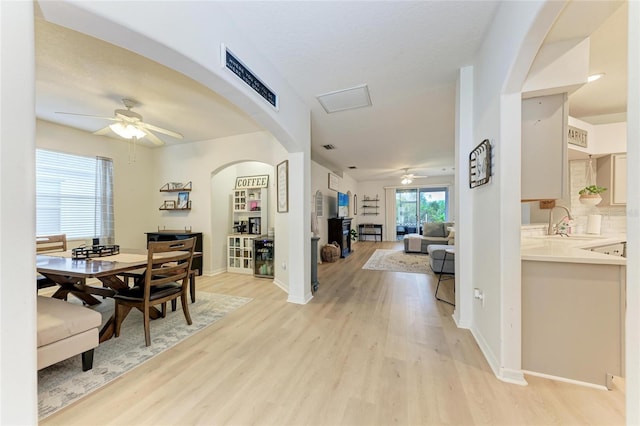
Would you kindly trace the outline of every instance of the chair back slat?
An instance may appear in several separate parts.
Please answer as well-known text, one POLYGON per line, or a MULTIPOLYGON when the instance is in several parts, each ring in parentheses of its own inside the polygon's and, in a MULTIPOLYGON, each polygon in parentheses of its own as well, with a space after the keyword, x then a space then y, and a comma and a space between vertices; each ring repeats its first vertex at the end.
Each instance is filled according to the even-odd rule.
POLYGON ((173 241, 148 242, 148 263, 147 270, 145 274, 145 293, 147 297, 151 287, 172 282, 180 282, 186 288, 187 284, 195 247, 195 237, 183 240, 173 241))
POLYGON ((67 243, 66 234, 60 234, 58 235, 36 236, 36 252, 39 253, 67 251, 67 243))

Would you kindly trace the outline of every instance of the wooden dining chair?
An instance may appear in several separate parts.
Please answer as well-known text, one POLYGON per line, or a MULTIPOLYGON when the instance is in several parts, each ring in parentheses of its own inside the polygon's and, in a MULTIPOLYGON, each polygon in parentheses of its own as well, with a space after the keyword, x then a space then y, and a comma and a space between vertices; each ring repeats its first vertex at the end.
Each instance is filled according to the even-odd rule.
POLYGON ((138 308, 143 314, 143 318, 146 346, 150 346, 151 342, 150 333, 150 310, 157 305, 162 305, 163 317, 166 312, 166 302, 180 298, 184 315, 188 325, 192 324, 187 302, 189 275, 191 268, 195 243, 195 238, 181 240, 157 242, 149 242, 147 266, 144 276, 144 280, 138 280, 132 287, 121 290, 114 296, 115 304, 115 337, 119 336, 122 323, 132 308, 138 308))
MULTIPOLYGON (((67 243, 66 234, 60 234, 56 235, 36 236, 36 254, 44 254, 54 252, 63 252, 67 250, 67 243)), ((38 290, 56 285, 55 282, 48 278, 38 274, 37 279, 37 288, 38 290)))

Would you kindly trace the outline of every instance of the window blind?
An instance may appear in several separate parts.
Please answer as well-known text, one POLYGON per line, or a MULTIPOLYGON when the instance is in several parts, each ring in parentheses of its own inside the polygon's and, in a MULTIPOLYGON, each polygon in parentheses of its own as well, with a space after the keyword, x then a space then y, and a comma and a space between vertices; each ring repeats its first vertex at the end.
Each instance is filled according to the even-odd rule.
POLYGON ((108 159, 87 157, 38 149, 36 155, 36 228, 38 236, 65 233, 68 239, 80 239, 113 237, 113 193, 111 185, 106 187, 104 173, 108 174, 107 180, 112 184, 112 161, 108 159), (111 227, 103 221, 105 216, 111 220, 111 227))

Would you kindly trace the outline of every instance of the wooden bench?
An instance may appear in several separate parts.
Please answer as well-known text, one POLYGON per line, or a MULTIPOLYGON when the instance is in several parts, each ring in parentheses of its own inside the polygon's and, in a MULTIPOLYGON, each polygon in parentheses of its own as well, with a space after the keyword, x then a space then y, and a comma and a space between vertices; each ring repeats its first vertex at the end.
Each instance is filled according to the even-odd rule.
POLYGON ((93 349, 99 345, 99 330, 102 320, 101 314, 88 308, 61 300, 43 296, 37 296, 37 366, 38 370, 76 355, 82 354, 82 371, 90 370, 93 365, 93 349))

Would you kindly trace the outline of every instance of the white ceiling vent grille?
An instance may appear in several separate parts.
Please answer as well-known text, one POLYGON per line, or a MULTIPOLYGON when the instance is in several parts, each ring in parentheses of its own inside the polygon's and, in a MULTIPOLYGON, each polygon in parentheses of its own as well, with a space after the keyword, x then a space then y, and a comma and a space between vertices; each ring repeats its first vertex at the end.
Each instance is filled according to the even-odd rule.
POLYGON ((331 113, 370 106, 372 105, 371 100, 367 84, 363 84, 355 87, 336 91, 316 96, 318 100, 327 113, 331 113))

